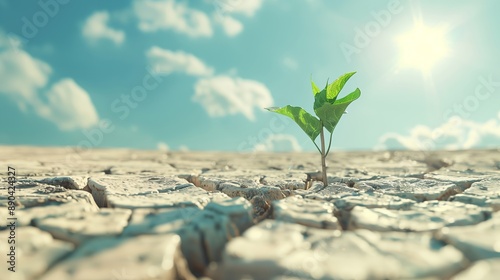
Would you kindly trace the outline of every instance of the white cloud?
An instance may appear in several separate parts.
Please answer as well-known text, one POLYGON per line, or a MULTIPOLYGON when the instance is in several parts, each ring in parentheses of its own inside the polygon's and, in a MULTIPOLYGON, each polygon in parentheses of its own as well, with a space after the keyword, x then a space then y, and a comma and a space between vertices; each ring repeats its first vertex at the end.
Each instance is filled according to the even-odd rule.
MULTIPOLYGON (((247 17, 253 17, 258 10, 262 7, 263 0, 205 0, 205 2, 213 4, 212 16, 200 10, 189 7, 188 1, 170 0, 134 0, 130 12, 137 19, 139 31, 148 32, 154 32, 162 30, 171 30, 194 38, 199 37, 211 37, 213 34, 212 24, 220 24, 227 36, 233 37, 239 34, 243 31, 243 23, 233 17, 239 15, 247 17)), ((115 17, 127 20, 129 16, 129 12, 117 12, 115 17)))
POLYGON ((45 62, 35 58, 20 48, 1 48, 7 40, 0 31, 0 66, 0 94, 4 94, 16 103, 21 110, 25 112, 29 109, 37 114, 41 117, 53 122, 62 130, 66 130, 80 128, 85 128, 97 124, 98 120, 97 114, 88 94, 82 89, 71 79, 64 79, 51 86, 51 88, 43 94, 43 88, 49 86, 48 81, 52 71, 50 65, 45 62))
POLYGON ((298 67, 298 62, 294 59, 290 57, 285 57, 282 62, 284 66, 292 70, 297 70, 299 66, 298 67))
POLYGON ((435 128, 431 128, 423 125, 418 125, 411 130, 409 135, 403 135, 395 133, 387 133, 381 137, 375 149, 379 150, 390 149, 430 150, 437 149, 445 149, 449 150, 466 149, 482 147, 498 147, 500 140, 500 111, 497 118, 494 118, 482 123, 469 120, 465 120, 455 116, 451 118, 440 126, 435 128))
POLYGON ((215 8, 215 13, 213 14, 213 18, 214 22, 222 26, 223 29, 228 36, 233 37, 237 35, 243 31, 243 24, 232 16, 229 15, 235 15, 239 14, 243 15, 247 17, 253 17, 257 10, 261 8, 262 4, 262 0, 207 0, 212 2, 215 8))
POLYGON ((168 74, 176 72, 194 76, 201 77, 195 84, 195 93, 192 100, 201 104, 210 116, 215 117, 220 117, 228 115, 242 114, 250 120, 255 120, 254 107, 262 108, 273 106, 273 100, 270 92, 265 85, 253 80, 248 80, 237 77, 233 77, 226 75, 213 76, 214 70, 194 55, 180 51, 173 51, 153 46, 145 53, 149 63, 157 73, 168 74))
POLYGON ((161 151, 164 151, 165 152, 170 150, 168 145, 164 142, 158 142, 157 145, 157 149, 161 151))
POLYGON ((201 79, 195 84, 195 94, 192 100, 201 104, 210 116, 217 117, 228 115, 242 114, 250 120, 254 120, 254 106, 261 109, 273 106, 273 99, 270 92, 266 86, 256 81, 230 77, 230 76, 221 75, 213 77, 201 79))
POLYGON ((224 15, 228 13, 238 14, 242 14, 246 16, 251 17, 261 8, 263 1, 261 0, 213 0, 216 8, 217 13, 224 15))
POLYGON ((135 0, 133 4, 133 10, 138 20, 138 26, 141 31, 146 32, 154 32, 160 30, 173 30, 177 32, 185 34, 192 37, 210 37, 213 33, 211 23, 209 17, 203 12, 190 8, 184 3, 180 3, 173 0, 135 0))
POLYGON ((298 152, 302 151, 302 147, 300 145, 298 141, 294 136, 286 134, 271 134, 264 140, 254 146, 253 150, 260 152, 264 151, 275 152, 284 152, 289 151, 298 152))
POLYGON ((214 18, 215 22, 216 22, 222 26, 225 32, 228 36, 232 37, 237 35, 243 31, 243 24, 239 21, 232 17, 231 16, 223 15, 224 16, 219 16, 214 18))
POLYGON ((52 71, 51 67, 46 63, 32 57, 26 52, 21 49, 9 49, 0 52, 0 92, 8 95, 15 99, 18 104, 36 98, 37 90, 45 86, 52 71))
POLYGON ((81 128, 88 128, 98 123, 99 119, 98 115, 89 96, 89 94, 71 79, 66 78, 52 85, 52 87, 47 91, 46 96, 48 103, 44 106, 40 106, 36 108, 40 116, 57 124, 58 127, 62 130, 71 130, 81 128))
POLYGON ((191 54, 180 51, 175 52, 170 50, 160 48, 156 46, 153 46, 145 53, 149 63, 157 73, 169 74, 175 72, 183 73, 194 76, 209 76, 213 74, 213 69, 205 65, 203 61, 191 54))
POLYGON ((99 11, 92 14, 85 22, 82 31, 83 36, 91 42, 93 43, 99 40, 103 39, 107 39, 112 41, 117 45, 122 44, 125 38, 125 33, 121 30, 114 29, 108 26, 108 22, 110 17, 109 13, 106 11, 99 11))

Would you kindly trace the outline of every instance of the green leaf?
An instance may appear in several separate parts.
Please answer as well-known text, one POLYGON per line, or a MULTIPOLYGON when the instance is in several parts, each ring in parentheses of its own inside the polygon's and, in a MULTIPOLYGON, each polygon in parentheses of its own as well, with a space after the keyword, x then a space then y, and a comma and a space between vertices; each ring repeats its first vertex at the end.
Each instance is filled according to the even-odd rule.
POLYGON ((336 80, 334 82, 327 86, 326 94, 326 98, 328 102, 333 104, 333 103, 340 92, 346 83, 356 72, 351 72, 345 74, 341 76, 336 80))
POLYGON ((314 106, 313 106, 315 113, 318 107, 319 108, 324 105, 322 104, 328 103, 326 96, 326 92, 327 88, 326 86, 325 88, 316 94, 315 97, 314 106))
POLYGON ((315 117, 300 107, 296 107, 288 105, 280 108, 275 107, 271 108, 266 108, 267 110, 281 114, 286 116, 294 120, 301 128, 311 139, 314 142, 318 135, 319 135, 322 128, 321 126, 321 122, 315 117))
POLYGON ((320 91, 319 89, 312 79, 311 80, 311 84, 314 97, 315 95, 316 97, 317 93, 321 92, 320 91))
POLYGON ((361 93, 358 87, 357 89, 341 99, 337 99, 333 104, 326 102, 320 107, 315 110, 316 114, 327 130, 332 134, 334 130, 341 118, 349 104, 360 97, 361 93))

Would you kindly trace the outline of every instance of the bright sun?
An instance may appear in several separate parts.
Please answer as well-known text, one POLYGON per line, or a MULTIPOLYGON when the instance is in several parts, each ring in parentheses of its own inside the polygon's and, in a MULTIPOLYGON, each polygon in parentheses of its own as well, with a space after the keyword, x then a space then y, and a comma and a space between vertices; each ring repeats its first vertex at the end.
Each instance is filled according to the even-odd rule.
POLYGON ((414 29, 398 37, 397 40, 399 47, 400 55, 398 64, 399 68, 412 68, 420 70, 425 77, 429 77, 434 66, 442 59, 447 56, 450 51, 446 37, 447 30, 444 26, 432 27, 426 26, 420 21, 415 23, 414 29))

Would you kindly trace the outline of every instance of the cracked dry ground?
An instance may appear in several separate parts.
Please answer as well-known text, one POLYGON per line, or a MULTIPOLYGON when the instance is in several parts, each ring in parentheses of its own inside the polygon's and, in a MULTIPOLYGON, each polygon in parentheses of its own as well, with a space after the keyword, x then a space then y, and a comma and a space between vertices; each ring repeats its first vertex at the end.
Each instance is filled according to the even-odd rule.
MULTIPOLYGON (((328 187, 316 181, 319 155, 312 153, 269 153, 257 154, 143 151, 119 149, 99 149, 83 152, 76 158, 71 150, 63 148, 0 147, 2 167, 13 166, 17 171, 16 210, 16 272, 9 272, 5 266, 0 272, 1 279, 305 279, 495 279, 500 270, 500 150, 442 152, 334 152, 329 156, 328 187)), ((1 183, 0 202, 5 209, 0 212, 1 253, 6 267, 7 239, 10 231, 7 227, 7 180, 5 175, 1 183)))

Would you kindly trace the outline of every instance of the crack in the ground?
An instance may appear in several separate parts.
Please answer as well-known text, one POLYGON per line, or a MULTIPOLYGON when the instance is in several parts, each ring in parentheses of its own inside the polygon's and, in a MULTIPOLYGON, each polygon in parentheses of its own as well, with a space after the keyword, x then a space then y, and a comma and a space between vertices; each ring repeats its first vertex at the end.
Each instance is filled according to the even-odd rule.
POLYGON ((427 166, 427 173, 432 172, 439 170, 443 168, 453 166, 454 162, 450 160, 444 159, 431 155, 431 156, 426 157, 422 162, 426 164, 427 166))
POLYGON ((315 171, 313 172, 306 172, 307 177, 305 181, 305 190, 308 190, 312 185, 313 181, 322 181, 322 172, 320 171, 315 171))
MULTIPOLYGON (((250 197, 241 196, 252 203, 254 213, 259 208, 261 212, 254 214, 254 227, 266 219, 272 219, 273 213, 273 208, 272 203, 267 201, 264 197, 265 193, 261 190, 257 188, 255 193, 251 192, 250 197)), ((347 209, 340 209, 335 207, 333 214, 338 220, 343 231, 349 231, 349 227, 351 212, 353 208, 347 209)), ((469 182, 453 183, 457 187, 452 190, 449 190, 436 200, 449 200, 455 195, 461 193, 470 188, 475 181, 467 181, 469 182)), ((206 266, 210 260, 209 253, 208 241, 203 231, 199 230, 200 243, 202 248, 200 247, 206 266)), ((195 175, 179 175, 178 177, 184 179, 188 183, 204 189, 206 188, 200 180, 199 176, 195 175)), ((318 174, 316 173, 306 173, 307 177, 305 182, 306 186, 311 185, 313 181, 316 181, 312 174, 318 174)), ((84 188, 76 191, 85 191, 92 193, 92 198, 97 205, 96 200, 89 186, 89 178, 87 178, 87 183, 84 188)), ((215 189, 213 192, 220 192, 219 188, 224 181, 219 181, 212 179, 215 189)), ((436 238, 433 233, 433 238, 440 242, 442 242, 455 248, 467 257, 466 253, 460 250, 451 244, 436 238)), ((262 185, 267 185, 266 176, 264 175, 260 177, 259 182, 262 185)), ((483 212, 484 221, 491 219, 491 213, 483 212)), ((468 268, 473 263, 469 260, 469 264, 453 275, 455 275, 468 268)), ((345 182, 349 187, 354 187, 355 181, 353 180, 345 182)), ((133 213, 127 218, 127 227, 132 219, 133 213)), ((30 221, 30 225, 38 228, 34 219, 30 221)), ((182 188, 177 186, 171 190, 166 190, 162 192, 174 191, 182 188)), ((324 186, 313 191, 318 193, 327 187, 324 186)), ((46 271, 57 265, 61 261, 56 261, 46 271)), ((75 250, 60 258, 61 260, 72 254, 75 250)), ((426 179, 438 182, 444 181, 433 179, 426 179)), ((55 187, 51 193, 58 192, 55 187)), ((223 246, 226 247, 229 241, 226 241, 223 246)), ((54 239, 63 240, 59 238, 53 236, 54 239)), ((60 185, 65 188, 69 187, 66 185, 60 185)), ((241 236, 245 230, 237 235, 241 236)), ((282 192, 284 197, 288 196, 282 192)), ((187 184, 179 186, 189 186, 187 184)), ((372 248, 374 244, 369 244, 372 248)), ((238 183, 241 188, 243 186, 238 183)), ((218 260, 217 264, 221 264, 218 260)), ((101 207, 106 209, 106 206, 101 207)), ((425 179, 423 177, 418 179, 425 179)), ((282 191, 284 190, 280 187, 282 191)))
POLYGON ((453 248, 460 252, 462 254, 466 261, 465 265, 459 269, 454 273, 447 278, 448 279, 452 279, 454 276, 459 274, 473 265, 474 261, 473 261, 468 257, 467 256, 466 252, 463 251, 450 242, 447 242, 446 240, 439 236, 439 234, 440 230, 431 231, 432 239, 445 245, 453 248))
POLYGON ((112 166, 107 168, 103 170, 100 171, 107 175, 108 175, 112 174, 112 169, 113 167, 112 166))
POLYGON ((336 206, 335 209, 333 212, 333 214, 337 219, 338 220, 341 227, 342 231, 349 231, 349 229, 348 229, 351 217, 351 212, 352 208, 348 209, 338 209, 336 206))
MULTIPOLYGON (((204 261, 205 267, 210 263, 209 251, 206 238, 205 237, 205 233, 201 230, 199 230, 199 236, 201 247, 202 256, 204 261)), ((195 274, 194 275, 198 277, 202 276, 204 276, 197 273, 195 274)), ((197 230, 198 229, 196 225, 195 230, 197 230)), ((226 241, 226 243, 224 246, 228 243, 226 241)), ((189 264, 189 259, 188 262, 189 264)))

